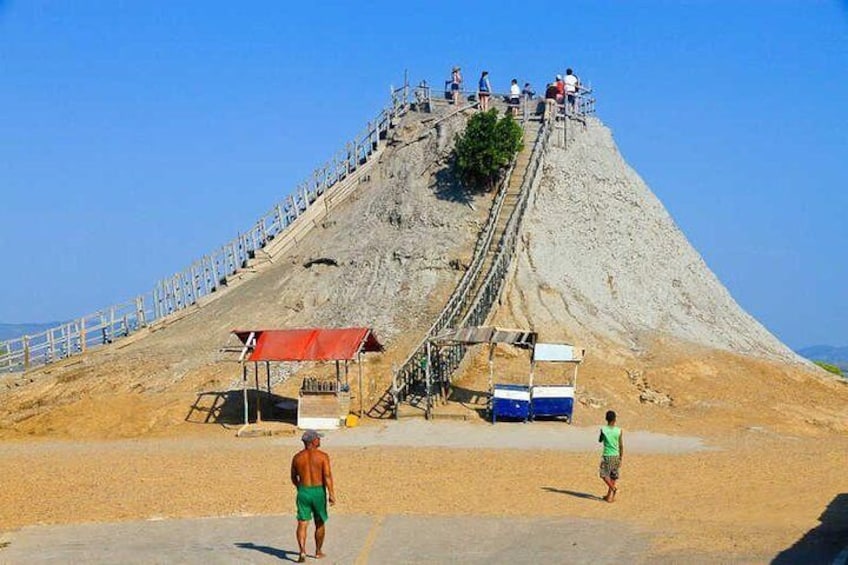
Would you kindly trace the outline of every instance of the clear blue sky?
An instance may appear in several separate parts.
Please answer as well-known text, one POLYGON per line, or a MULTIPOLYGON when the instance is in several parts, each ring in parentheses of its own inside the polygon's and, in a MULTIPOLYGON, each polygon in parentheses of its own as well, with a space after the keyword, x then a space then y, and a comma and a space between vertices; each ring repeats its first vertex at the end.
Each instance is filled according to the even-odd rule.
POLYGON ((467 80, 488 69, 495 87, 504 90, 513 76, 538 86, 569 65, 597 90, 599 116, 612 128, 625 158, 642 175, 707 262, 743 306, 790 346, 848 343, 848 6, 837 1, 578 1, 526 4, 494 0, 483 2, 324 2, 0 1, 0 246, 4 254, 0 282, 0 322, 30 322, 72 318, 149 290, 157 279, 175 272, 244 229, 363 127, 386 100, 390 83, 399 84, 406 68, 412 80, 440 84, 453 64, 462 64, 467 80))

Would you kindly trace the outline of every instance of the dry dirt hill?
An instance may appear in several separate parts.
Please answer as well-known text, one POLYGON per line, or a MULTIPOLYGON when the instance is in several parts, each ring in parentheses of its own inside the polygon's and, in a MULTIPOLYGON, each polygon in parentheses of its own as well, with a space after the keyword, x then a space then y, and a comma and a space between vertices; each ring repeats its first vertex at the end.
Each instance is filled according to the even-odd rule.
MULTIPOLYGON (((580 378, 580 400, 591 409, 580 417, 602 421, 601 408, 618 407, 631 423, 678 428, 684 420, 692 427, 752 426, 759 423, 809 431, 848 429, 848 386, 798 357, 745 311, 732 298, 636 172, 629 167, 618 151, 610 131, 598 120, 590 119, 585 128, 578 128, 566 150, 555 146, 546 155, 541 179, 528 207, 512 273, 493 321, 502 326, 536 329, 542 341, 564 341, 583 345, 588 351, 580 378)), ((526 382, 528 356, 500 350, 498 379, 505 382, 526 382)), ((480 351, 457 381, 459 388, 478 392, 486 388, 484 355, 480 351)), ((565 370, 543 367, 541 379, 563 380, 565 370)))
MULTIPOLYGON (((848 386, 799 359, 735 303, 648 188, 619 155, 608 129, 594 119, 577 131, 567 150, 551 147, 525 218, 523 235, 500 307, 491 317, 498 325, 536 328, 542 340, 581 343, 589 350, 580 374, 578 423, 596 422, 608 406, 619 410, 629 426, 696 433, 753 427, 813 434, 848 430, 848 386)), ((353 194, 293 249, 274 258, 274 263, 186 315, 122 342, 0 384, 0 436, 118 437, 186 433, 210 428, 196 425, 206 414, 191 408, 240 387, 238 367, 218 351, 235 328, 369 325, 389 348, 366 363, 366 403, 377 400, 389 382, 392 364, 400 361, 424 334, 469 262, 476 235, 486 216, 490 199, 481 196, 470 202, 452 181, 445 164, 454 134, 463 128, 465 116, 452 117, 433 127, 434 117, 410 112, 395 131, 384 153, 353 194)), ((485 359, 477 351, 458 374, 456 399, 482 398, 486 388, 485 359)), ((504 350, 498 355, 498 380, 526 380, 527 360, 522 354, 504 350)), ((294 368, 285 367, 273 376, 275 394, 294 396, 299 379, 285 380, 294 368)), ((539 368, 539 380, 563 378, 558 369, 539 368)), ((328 368, 306 367, 310 374, 328 368)))

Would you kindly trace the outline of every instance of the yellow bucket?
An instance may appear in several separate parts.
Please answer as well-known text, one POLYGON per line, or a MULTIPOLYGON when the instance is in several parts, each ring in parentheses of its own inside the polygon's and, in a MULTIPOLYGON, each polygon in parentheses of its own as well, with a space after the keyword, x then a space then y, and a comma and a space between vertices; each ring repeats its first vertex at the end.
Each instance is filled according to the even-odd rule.
POLYGON ((359 423, 359 417, 356 415, 351 413, 346 416, 345 422, 345 426, 348 428, 356 427, 359 423))

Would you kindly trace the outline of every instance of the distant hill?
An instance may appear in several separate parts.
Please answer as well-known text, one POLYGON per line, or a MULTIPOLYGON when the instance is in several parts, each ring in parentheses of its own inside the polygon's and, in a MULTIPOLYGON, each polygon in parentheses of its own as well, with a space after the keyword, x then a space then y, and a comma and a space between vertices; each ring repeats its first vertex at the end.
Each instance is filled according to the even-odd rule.
POLYGON ((815 361, 822 361, 839 366, 844 371, 848 371, 848 346, 841 346, 841 347, 825 345, 815 345, 798 350, 799 354, 808 359, 815 361))
POLYGON ((0 341, 4 341, 10 339, 22 337, 24 335, 31 335, 39 333, 53 327, 61 325, 61 322, 49 322, 45 323, 22 323, 18 324, 0 323, 0 341))

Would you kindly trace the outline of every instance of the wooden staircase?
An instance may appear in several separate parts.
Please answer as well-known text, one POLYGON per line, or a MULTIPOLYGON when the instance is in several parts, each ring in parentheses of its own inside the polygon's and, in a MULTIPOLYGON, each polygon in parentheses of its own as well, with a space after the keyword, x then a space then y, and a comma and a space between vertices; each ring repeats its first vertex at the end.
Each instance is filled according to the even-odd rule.
MULTIPOLYGON (((492 294, 499 291, 500 283, 505 276, 504 263, 512 257, 504 255, 505 247, 513 247, 534 175, 538 170, 540 159, 549 135, 541 122, 529 121, 524 124, 525 132, 524 147, 517 157, 504 184, 500 188, 486 225, 480 234, 471 265, 426 336, 400 369, 394 372, 394 384, 367 413, 371 417, 432 416, 432 383, 426 383, 424 366, 428 363, 426 348, 427 340, 449 327, 461 327, 470 318, 479 318, 482 306, 487 312, 492 303, 492 294)), ((440 359, 433 371, 441 381, 447 379, 465 355, 464 346, 456 346, 448 353, 446 363, 440 359)))
MULTIPOLYGON (((534 144, 541 128, 541 122, 531 121, 525 124, 524 146, 517 156, 511 174, 509 178, 503 204, 499 212, 495 225, 494 235, 490 240, 482 267, 476 277, 469 293, 469 300, 463 302, 457 320, 463 321, 468 313, 473 302, 484 282, 486 276, 489 272, 497 252, 499 242, 502 240, 511 216, 520 199, 523 184, 528 173, 528 168, 534 144)), ((456 326, 462 326, 461 322, 456 326)))

